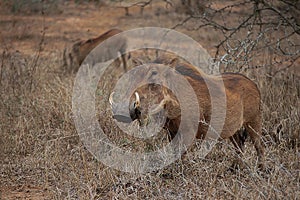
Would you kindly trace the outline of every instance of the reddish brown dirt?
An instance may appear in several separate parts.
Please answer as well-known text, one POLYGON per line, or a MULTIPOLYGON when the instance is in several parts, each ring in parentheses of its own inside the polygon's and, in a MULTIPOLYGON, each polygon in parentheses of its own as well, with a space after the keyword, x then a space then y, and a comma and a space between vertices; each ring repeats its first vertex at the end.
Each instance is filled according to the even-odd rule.
POLYGON ((2 24, 1 35, 1 44, 5 46, 19 51, 26 54, 31 54, 35 52, 39 44, 43 31, 45 31, 45 46, 44 53, 59 49, 63 49, 66 44, 69 44, 80 38, 86 38, 90 36, 94 36, 105 31, 110 28, 118 26, 118 18, 122 16, 123 13, 121 9, 117 9, 108 7, 102 8, 104 7, 97 8, 92 6, 72 5, 63 6, 65 11, 63 14, 44 16, 40 14, 24 16, 25 15, 18 15, 6 14, 0 16, 2 24))
POLYGON ((79 39, 84 39, 97 36, 111 28, 117 27, 126 30, 134 27, 136 28, 144 26, 148 24, 158 26, 159 22, 151 16, 147 12, 151 13, 157 9, 153 7, 146 9, 144 17, 140 15, 138 6, 130 8, 130 16, 125 17, 125 10, 126 9, 106 6, 95 6, 94 4, 84 5, 70 3, 62 7, 63 12, 62 14, 50 15, 43 15, 39 14, 29 15, 20 15, 8 13, 4 14, 0 14, 1 21, 1 47, 11 47, 24 53, 30 54, 35 52, 44 31, 45 33, 45 42, 46 44, 44 52, 50 52, 54 50, 65 48, 65 45, 70 44, 79 39), (130 21, 134 21, 135 18, 141 22, 130 24, 130 21), (146 19, 146 23, 142 22, 146 19))
POLYGON ((1 188, 2 193, 0 197, 6 200, 24 199, 25 200, 41 200, 48 199, 48 193, 43 188, 37 187, 30 185, 23 185, 19 187, 5 187, 1 188))

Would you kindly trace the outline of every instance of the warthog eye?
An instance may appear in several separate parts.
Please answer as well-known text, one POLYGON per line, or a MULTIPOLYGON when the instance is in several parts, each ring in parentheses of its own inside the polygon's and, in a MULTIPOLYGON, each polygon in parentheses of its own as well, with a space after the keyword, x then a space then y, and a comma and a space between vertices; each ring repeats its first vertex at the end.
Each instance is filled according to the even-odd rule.
POLYGON ((159 73, 157 71, 153 70, 151 73, 151 77, 157 75, 159 73))

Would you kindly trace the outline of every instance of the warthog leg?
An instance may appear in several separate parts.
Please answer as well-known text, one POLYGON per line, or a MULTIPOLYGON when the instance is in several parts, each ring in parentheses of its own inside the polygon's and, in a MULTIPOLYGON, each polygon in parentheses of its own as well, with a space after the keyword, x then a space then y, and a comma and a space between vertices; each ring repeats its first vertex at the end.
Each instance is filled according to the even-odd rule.
POLYGON ((249 123, 247 123, 245 127, 248 134, 249 134, 252 141, 254 145, 257 152, 258 158, 258 165, 259 169, 263 170, 265 169, 264 164, 265 161, 264 156, 264 148, 262 143, 261 132, 261 123, 260 116, 258 116, 257 119, 249 123))
POLYGON ((232 170, 238 169, 238 168, 243 166, 244 165, 241 157, 241 153, 242 155, 244 151, 244 144, 248 134, 247 135, 246 129, 242 128, 241 129, 237 131, 234 135, 230 137, 230 141, 232 142, 236 150, 236 157, 237 157, 235 161, 231 167, 229 168, 232 170))
POLYGON ((127 58, 130 57, 126 54, 122 54, 121 57, 123 65, 124 71, 125 72, 127 72, 127 58))

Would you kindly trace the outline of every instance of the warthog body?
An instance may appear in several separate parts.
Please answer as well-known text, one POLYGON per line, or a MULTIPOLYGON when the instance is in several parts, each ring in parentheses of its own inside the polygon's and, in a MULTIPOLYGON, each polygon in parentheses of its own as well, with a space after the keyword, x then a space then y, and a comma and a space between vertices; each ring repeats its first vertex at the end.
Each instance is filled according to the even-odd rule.
MULTIPOLYGON (((215 95, 222 94, 226 96, 226 102, 218 102, 225 104, 226 113, 224 125, 219 138, 226 139, 230 139, 236 148, 238 153, 244 151, 244 143, 247 135, 249 135, 254 144, 257 152, 259 165, 260 169, 264 167, 264 149, 261 140, 262 129, 261 124, 262 124, 261 101, 260 93, 255 83, 245 76, 237 73, 225 73, 218 76, 208 75, 191 65, 186 63, 171 62, 170 67, 180 74, 189 82, 197 97, 199 106, 200 114, 198 129, 196 134, 196 138, 203 139, 206 135, 207 131, 209 127, 215 119, 211 119, 212 113, 212 109, 211 95, 215 95), (221 89, 222 87, 222 82, 224 83, 225 91, 221 89), (211 85, 208 88, 207 84, 211 85)), ((153 115, 163 110, 166 116, 165 128, 168 130, 172 140, 176 134, 180 134, 184 137, 191 137, 183 132, 178 132, 181 120, 181 110, 179 102, 172 92, 164 87, 159 87, 156 92, 162 96, 162 99, 158 106, 149 112, 149 115, 153 115)), ((162 84, 169 76, 169 70, 162 70, 162 68, 156 67, 156 64, 152 64, 144 78, 147 80, 162 80, 162 84)), ((130 115, 133 120, 138 119, 141 125, 146 124, 147 116, 145 113, 137 115, 130 115)), ((143 102, 138 102, 135 107, 130 107, 130 113, 141 113, 143 102)), ((188 101, 191 97, 187 94, 184 98, 188 101)), ((137 91, 142 95, 143 91, 137 91)))
MULTIPOLYGON (((114 58, 118 57, 118 53, 121 53, 121 58, 123 63, 124 71, 127 71, 127 61, 125 53, 127 46, 127 39, 120 36, 113 40, 108 43, 103 44, 102 48, 96 48, 94 51, 93 49, 106 40, 111 37, 122 32, 122 30, 116 29, 112 29, 95 38, 80 41, 75 43, 70 50, 65 49, 63 57, 64 65, 68 67, 68 71, 72 71, 76 72, 87 56, 89 55, 91 59, 88 61, 90 64, 94 64, 98 62, 107 61, 114 58)), ((118 60, 118 65, 122 64, 118 60)))

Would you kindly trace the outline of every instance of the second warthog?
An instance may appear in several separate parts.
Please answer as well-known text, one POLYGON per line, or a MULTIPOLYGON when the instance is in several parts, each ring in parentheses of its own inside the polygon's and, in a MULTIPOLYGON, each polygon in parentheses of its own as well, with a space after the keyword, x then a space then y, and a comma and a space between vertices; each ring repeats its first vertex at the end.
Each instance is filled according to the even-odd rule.
MULTIPOLYGON (((106 44, 102 44, 102 48, 95 48, 101 43, 102 43, 109 38, 113 36, 123 32, 122 30, 116 29, 112 29, 97 37, 86 40, 82 40, 77 42, 69 49, 65 49, 63 54, 63 58, 64 66, 68 68, 67 71, 77 72, 80 66, 88 55, 93 58, 88 61, 90 64, 94 64, 98 62, 108 61, 109 60, 118 57, 118 54, 120 54, 124 69, 124 71, 127 71, 127 57, 130 54, 125 54, 127 46, 127 38, 123 36, 119 36, 114 39, 106 44)), ((117 65, 122 64, 119 59, 117 65)))

